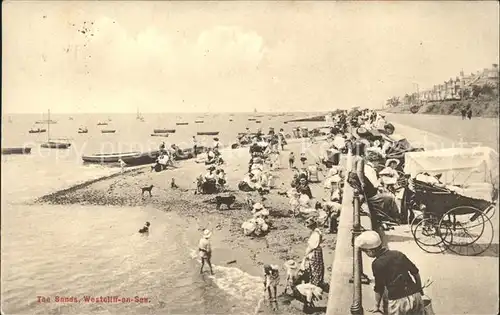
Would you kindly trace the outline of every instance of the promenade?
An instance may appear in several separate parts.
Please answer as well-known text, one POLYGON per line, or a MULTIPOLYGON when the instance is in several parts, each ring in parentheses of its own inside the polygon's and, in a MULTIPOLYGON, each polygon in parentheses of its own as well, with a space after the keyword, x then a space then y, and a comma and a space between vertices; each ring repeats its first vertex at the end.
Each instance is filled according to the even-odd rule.
MULTIPOLYGON (((399 226, 386 233, 390 249, 401 250, 418 266, 423 282, 429 279, 433 282, 431 286, 425 289, 425 293, 432 298, 435 313, 440 315, 455 314, 497 314, 499 310, 498 301, 499 290, 498 285, 499 274, 498 265, 499 239, 498 208, 492 220, 494 233, 491 247, 484 253, 479 256, 459 256, 449 252, 438 254, 427 253, 418 247, 413 238, 408 225, 399 226)), ((411 143, 429 150, 462 146, 477 146, 481 135, 490 135, 480 145, 492 147, 494 143, 495 124, 488 120, 479 119, 462 122, 460 117, 445 117, 441 125, 435 116, 428 115, 403 115, 389 114, 385 117, 396 126, 395 136, 405 138, 411 143), (471 130, 476 128, 476 133, 463 133, 464 128, 471 130), (411 126, 401 123, 411 121, 411 126)), ((346 201, 342 208, 347 210, 341 218, 336 253, 333 265, 333 270, 327 315, 338 315, 349 314, 353 298, 353 284, 348 283, 352 273, 352 249, 351 245, 352 213, 352 189, 346 184, 346 201)), ((362 304, 365 315, 374 305, 373 284, 362 286, 362 304)), ((363 254, 363 271, 372 279, 371 263, 372 259, 363 254)), ((361 216, 361 223, 364 228, 370 228, 369 220, 361 216)))

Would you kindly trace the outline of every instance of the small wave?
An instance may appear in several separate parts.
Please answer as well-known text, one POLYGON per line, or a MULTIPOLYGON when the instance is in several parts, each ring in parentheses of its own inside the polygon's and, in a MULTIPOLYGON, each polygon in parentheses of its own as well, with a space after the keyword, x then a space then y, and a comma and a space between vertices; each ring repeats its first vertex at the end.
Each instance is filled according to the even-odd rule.
MULTIPOLYGON (((218 288, 239 300, 242 300, 248 303, 254 303, 260 300, 263 295, 262 286, 263 278, 257 276, 253 276, 235 267, 229 267, 213 265, 215 275, 211 276, 211 278, 218 288)), ((191 248, 190 257, 201 263, 197 251, 191 248)))

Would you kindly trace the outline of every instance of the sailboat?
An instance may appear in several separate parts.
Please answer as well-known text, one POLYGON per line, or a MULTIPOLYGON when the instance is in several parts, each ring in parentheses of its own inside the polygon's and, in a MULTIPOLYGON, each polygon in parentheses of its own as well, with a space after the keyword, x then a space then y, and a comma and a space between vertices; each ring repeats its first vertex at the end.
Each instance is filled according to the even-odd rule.
POLYGON ((144 118, 140 113, 138 108, 137 111, 136 119, 142 122, 144 122, 144 118))
POLYGON ((60 141, 56 141, 50 140, 50 110, 48 111, 47 128, 47 134, 48 136, 47 141, 46 143, 42 143, 41 146, 43 148, 48 148, 65 149, 69 148, 71 145, 72 144, 66 141, 64 142, 60 141))

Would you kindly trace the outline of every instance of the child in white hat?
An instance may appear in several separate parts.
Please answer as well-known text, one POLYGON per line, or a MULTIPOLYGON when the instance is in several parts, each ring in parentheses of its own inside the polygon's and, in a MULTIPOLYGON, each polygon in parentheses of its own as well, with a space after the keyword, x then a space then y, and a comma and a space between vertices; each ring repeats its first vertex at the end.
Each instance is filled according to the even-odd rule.
POLYGON ((211 262, 212 252, 210 238, 212 233, 208 230, 206 229, 203 233, 202 237, 199 242, 199 253, 201 260, 201 265, 200 274, 202 274, 205 263, 206 262, 210 268, 210 272, 213 276, 213 272, 211 262))

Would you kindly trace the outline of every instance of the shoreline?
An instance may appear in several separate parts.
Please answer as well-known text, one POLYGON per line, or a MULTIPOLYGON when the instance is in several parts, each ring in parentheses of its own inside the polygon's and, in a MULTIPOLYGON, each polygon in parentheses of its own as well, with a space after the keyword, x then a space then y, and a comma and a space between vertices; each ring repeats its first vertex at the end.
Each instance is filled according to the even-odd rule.
MULTIPOLYGON (((293 141, 280 154, 281 168, 273 172, 277 177, 275 189, 262 201, 259 194, 254 192, 249 193, 239 191, 236 186, 246 173, 249 156, 248 148, 228 149, 222 150, 222 156, 226 163, 222 166, 226 170, 228 191, 221 195, 231 194, 237 197, 231 211, 222 206, 222 210, 215 210, 214 195, 195 195, 195 178, 206 171, 206 166, 193 160, 178 161, 175 168, 160 172, 150 172, 148 165, 87 181, 35 199, 35 203, 42 204, 102 206, 150 207, 165 212, 174 212, 181 217, 186 218, 188 233, 192 235, 191 239, 199 238, 202 230, 207 227, 213 230, 214 264, 219 266, 234 267, 253 276, 263 277, 263 264, 277 264, 280 268, 281 281, 278 290, 278 296, 284 291, 286 274, 283 265, 287 260, 292 259, 300 263, 303 257, 310 231, 304 224, 304 219, 291 217, 288 212, 289 206, 289 198, 276 194, 283 187, 287 187, 293 175, 287 164, 288 154, 292 150, 297 157, 305 144, 301 141, 293 141), (271 229, 267 235, 260 237, 249 237, 242 234, 241 224, 251 217, 251 212, 244 205, 247 197, 263 204, 270 212, 271 229), (141 197, 141 188, 151 184, 155 185, 152 191, 153 197, 141 197), (170 189, 170 181, 173 177, 180 189, 170 189), (235 259, 236 263, 226 264, 235 259)), ((325 234, 324 252, 325 270, 325 282, 329 282, 336 241, 336 234, 325 234)), ((302 314, 302 305, 295 301, 291 303, 286 297, 280 297, 280 310, 290 314, 302 314)), ((323 141, 317 139, 317 142, 306 149, 309 163, 313 162, 323 141)), ((310 184, 316 201, 323 197, 323 183, 310 184)), ((327 301, 327 293, 317 305, 325 308, 327 301)), ((267 308, 266 303, 262 303, 261 311, 267 308)))

